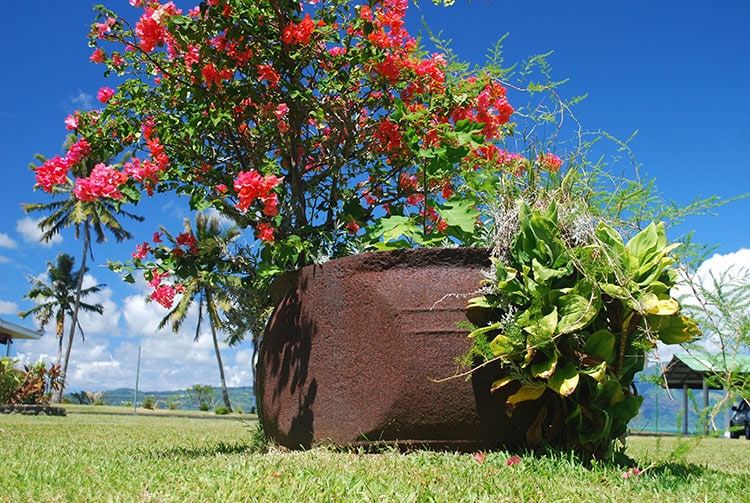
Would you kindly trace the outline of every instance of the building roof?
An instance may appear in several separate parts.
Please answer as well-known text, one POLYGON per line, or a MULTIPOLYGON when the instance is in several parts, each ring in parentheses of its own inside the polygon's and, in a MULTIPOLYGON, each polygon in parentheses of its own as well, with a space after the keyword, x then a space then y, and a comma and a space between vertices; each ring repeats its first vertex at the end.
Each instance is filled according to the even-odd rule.
POLYGON ((42 335, 42 331, 35 331, 13 323, 0 319, 0 343, 6 343, 10 339, 39 339, 42 335))
MULTIPOLYGON (((737 355, 725 366, 724 362, 720 355, 704 355, 696 356, 688 354, 675 354, 667 366, 663 374, 668 388, 682 388, 686 386, 692 389, 702 389, 705 377, 725 373, 727 367, 740 374, 750 373, 750 356, 737 355)), ((715 385, 710 388, 719 389, 715 385)))

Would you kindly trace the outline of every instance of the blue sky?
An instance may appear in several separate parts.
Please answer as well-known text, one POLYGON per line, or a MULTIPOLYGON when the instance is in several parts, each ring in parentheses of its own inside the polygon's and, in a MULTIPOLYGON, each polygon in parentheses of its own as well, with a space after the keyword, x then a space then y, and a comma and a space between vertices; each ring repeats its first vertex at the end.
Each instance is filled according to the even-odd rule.
MULTIPOLYGON (((750 73, 750 38, 745 34, 750 5, 740 0, 709 3, 692 1, 564 2, 553 1, 511 2, 492 0, 457 0, 453 8, 434 7, 429 1, 421 0, 417 8, 411 4, 407 17, 412 33, 420 29, 422 16, 432 30, 453 41, 452 48, 460 58, 481 64, 488 49, 504 34, 509 34, 504 44, 505 61, 510 64, 553 50, 549 58, 555 80, 570 79, 560 92, 566 97, 589 94, 575 112, 586 129, 607 131, 623 139, 638 131, 631 145, 643 172, 654 178, 666 198, 685 204, 700 196, 718 195, 726 199, 749 191, 750 102, 746 91, 750 73)), ((0 20, 0 43, 6 56, 4 76, 0 81, 0 136, 4 144, 6 181, 2 185, 0 239, 0 318, 33 328, 33 320, 20 320, 15 313, 33 306, 21 297, 28 289, 27 275, 39 276, 61 250, 79 257, 81 245, 68 230, 59 241, 42 247, 34 234, 35 224, 20 209, 21 202, 49 201, 44 194, 33 191, 34 177, 27 167, 36 152, 51 157, 60 152, 65 136, 63 117, 79 108, 93 108, 98 88, 113 84, 102 77, 102 68, 90 63, 86 35, 93 18, 90 0, 70 2, 10 2, 0 20)), ((160 224, 176 230, 189 212, 181 202, 154 198, 134 210, 148 218, 144 224, 127 224, 136 239, 120 245, 113 243, 97 246, 88 281, 107 284, 101 299, 107 315, 86 320, 87 340, 75 342, 69 374, 69 389, 101 390, 134 385, 138 345, 143 346, 141 389, 175 389, 199 383, 218 384, 218 374, 208 335, 193 343, 193 330, 188 327, 183 334, 154 331, 164 313, 158 305, 144 303, 144 285, 127 285, 102 265, 109 259, 126 259, 137 243, 147 240, 160 224)), ((744 200, 716 209, 716 216, 692 218, 672 233, 671 238, 693 229, 697 241, 718 246, 717 255, 708 266, 724 268, 731 264, 750 265, 750 201, 744 200)), ((230 385, 251 385, 250 343, 222 350, 230 385)), ((16 343, 13 353, 27 361, 53 357, 55 340, 50 332, 38 341, 16 343)), ((133 13, 126 0, 102 1, 118 13, 133 13)), ((193 4, 176 1, 185 10, 193 4)))

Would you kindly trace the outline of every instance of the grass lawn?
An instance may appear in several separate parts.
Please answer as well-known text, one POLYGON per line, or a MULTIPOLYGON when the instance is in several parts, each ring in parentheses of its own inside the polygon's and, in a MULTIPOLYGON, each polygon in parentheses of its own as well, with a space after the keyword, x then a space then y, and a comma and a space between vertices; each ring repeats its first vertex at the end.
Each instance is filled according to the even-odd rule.
POLYGON ((240 419, 169 417, 150 415, 70 414, 66 417, 0 416, 0 502, 51 501, 381 501, 389 502, 422 501, 466 502, 503 501, 585 502, 590 501, 747 501, 750 497, 750 441, 725 439, 681 440, 674 438, 630 437, 627 453, 641 469, 648 468, 641 475, 624 478, 625 466, 604 466, 584 467, 562 455, 520 455, 520 463, 507 465, 511 452, 490 452, 481 463, 471 454, 441 453, 419 451, 406 454, 390 451, 374 454, 335 451, 321 448, 303 452, 286 452, 277 448, 261 453, 253 442, 254 422, 240 419), (684 446, 693 447, 683 456, 669 457, 684 446))

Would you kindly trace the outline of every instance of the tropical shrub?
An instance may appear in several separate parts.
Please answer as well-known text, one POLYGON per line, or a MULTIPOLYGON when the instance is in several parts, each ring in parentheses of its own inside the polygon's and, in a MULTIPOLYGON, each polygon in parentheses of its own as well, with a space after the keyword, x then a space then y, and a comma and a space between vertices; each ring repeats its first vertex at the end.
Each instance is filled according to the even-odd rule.
POLYGON ((157 404, 155 398, 150 396, 148 396, 143 399, 142 407, 149 410, 154 410, 157 408, 157 404))
POLYGON ((524 201, 519 201, 518 230, 503 260, 493 257, 493 276, 486 281, 487 293, 468 302, 471 315, 485 321, 469 334, 474 341, 473 353, 485 361, 499 361, 505 374, 491 385, 494 390, 515 386, 505 402, 510 415, 519 403, 533 401, 538 405, 538 414, 526 431, 526 444, 531 447, 547 444, 574 448, 586 456, 605 458, 611 456, 615 440, 625 436, 628 421, 637 415, 642 400, 634 385, 634 375, 643 369, 646 355, 657 343, 678 344, 692 340, 701 333, 694 321, 680 313, 680 304, 670 295, 678 276, 670 253, 678 245, 668 244, 664 224, 650 224, 626 243, 615 229, 602 220, 586 235, 571 232, 570 222, 559 222, 557 203, 552 199, 546 207, 531 208, 524 201))
POLYGON ((59 389, 62 382, 59 365, 50 365, 48 368, 46 363, 41 361, 31 365, 24 365, 23 370, 17 367, 17 361, 6 357, 0 360, 0 403, 19 404, 44 404, 49 403, 51 393, 59 389))

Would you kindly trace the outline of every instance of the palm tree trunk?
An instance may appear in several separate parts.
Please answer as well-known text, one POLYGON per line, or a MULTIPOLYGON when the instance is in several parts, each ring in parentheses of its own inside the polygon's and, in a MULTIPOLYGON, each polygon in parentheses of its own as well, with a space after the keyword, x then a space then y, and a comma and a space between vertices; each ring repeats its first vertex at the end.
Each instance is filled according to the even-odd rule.
POLYGON ((83 282, 86 269, 87 254, 88 254, 90 243, 89 223, 87 219, 84 224, 84 243, 81 263, 78 276, 78 280, 70 330, 64 356, 60 379, 61 383, 60 389, 56 391, 51 400, 54 403, 61 403, 64 393, 66 382, 68 365, 73 342, 76 329, 78 325, 78 316, 80 307, 83 282))
POLYGON ((232 412, 232 408, 230 402, 227 388, 225 378, 222 359, 220 353, 216 331, 214 323, 210 322, 212 334, 214 348, 219 368, 221 385, 223 400, 226 407, 232 412))

